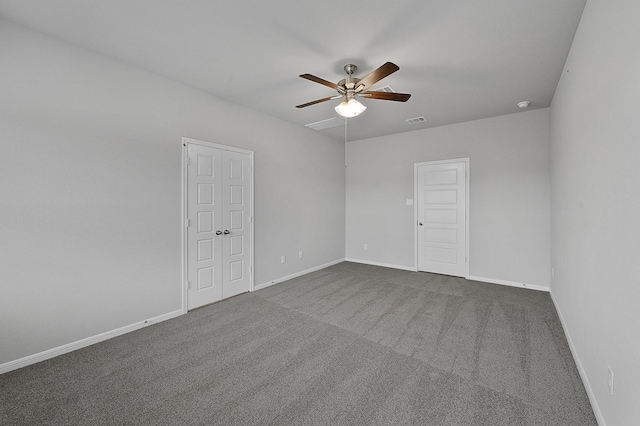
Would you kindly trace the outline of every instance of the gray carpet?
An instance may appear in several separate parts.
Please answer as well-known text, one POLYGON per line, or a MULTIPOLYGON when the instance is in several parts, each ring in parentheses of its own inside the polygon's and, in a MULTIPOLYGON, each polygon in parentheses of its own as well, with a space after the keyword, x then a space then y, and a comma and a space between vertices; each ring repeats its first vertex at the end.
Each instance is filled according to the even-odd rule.
POLYGON ((424 273, 417 273, 345 262, 253 293, 245 294, 194 311, 186 315, 0 376, 0 425, 100 425, 123 424, 158 425, 203 424, 240 425, 593 425, 597 424, 549 294, 424 273))

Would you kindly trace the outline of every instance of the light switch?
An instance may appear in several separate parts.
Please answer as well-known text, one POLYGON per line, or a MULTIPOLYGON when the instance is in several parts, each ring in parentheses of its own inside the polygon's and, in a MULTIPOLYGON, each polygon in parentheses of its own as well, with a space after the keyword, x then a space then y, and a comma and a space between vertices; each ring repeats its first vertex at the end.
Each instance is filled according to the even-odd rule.
POLYGON ((411 206, 413 205, 413 199, 406 199, 406 205, 411 206))

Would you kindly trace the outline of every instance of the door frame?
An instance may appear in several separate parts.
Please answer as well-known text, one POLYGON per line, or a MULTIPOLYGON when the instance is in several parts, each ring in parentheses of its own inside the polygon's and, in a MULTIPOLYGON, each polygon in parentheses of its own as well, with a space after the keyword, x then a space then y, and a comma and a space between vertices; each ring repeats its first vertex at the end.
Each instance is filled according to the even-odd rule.
POLYGON ((187 202, 188 186, 188 145, 197 145, 245 154, 250 156, 249 201, 250 204, 249 233, 250 280, 249 291, 254 291, 254 152, 250 150, 200 140, 186 137, 182 137, 182 192, 181 225, 182 251, 182 312, 187 314, 188 310, 187 298, 188 296, 188 282, 187 277, 188 265, 187 261, 188 251, 187 239, 188 235, 187 230, 188 206, 187 202))
POLYGON ((470 262, 469 238, 470 206, 470 158, 462 158, 442 160, 414 163, 414 271, 418 271, 418 210, 418 167, 454 163, 465 163, 465 237, 466 241, 465 248, 465 273, 464 278, 469 280, 470 276, 469 268, 470 262))

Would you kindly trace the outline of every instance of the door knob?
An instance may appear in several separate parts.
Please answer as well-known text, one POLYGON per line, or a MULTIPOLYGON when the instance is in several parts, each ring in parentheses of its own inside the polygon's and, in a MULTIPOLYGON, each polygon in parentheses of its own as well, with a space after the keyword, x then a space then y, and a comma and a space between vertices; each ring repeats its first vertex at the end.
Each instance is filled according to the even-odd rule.
POLYGON ((417 223, 420 225, 418 226, 423 226, 423 223, 421 222, 417 223))
POLYGON ((222 231, 218 230, 214 233, 217 235, 221 235, 222 233, 222 231))
POLYGON ((224 233, 225 235, 230 234, 230 231, 229 230, 225 230, 224 233))

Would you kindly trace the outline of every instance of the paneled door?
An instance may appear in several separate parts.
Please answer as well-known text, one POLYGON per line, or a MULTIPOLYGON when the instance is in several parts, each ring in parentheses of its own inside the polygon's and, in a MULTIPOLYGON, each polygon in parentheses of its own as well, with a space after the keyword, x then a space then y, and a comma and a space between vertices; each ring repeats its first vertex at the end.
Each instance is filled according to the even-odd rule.
POLYGON ((463 277, 468 276, 467 248, 467 159, 466 161, 421 163, 416 166, 417 194, 418 270, 423 271, 463 277))
POLYGON ((244 292, 249 291, 250 285, 250 202, 250 156, 243 153, 223 151, 223 192, 224 200, 222 204, 223 229, 223 299, 244 292))
POLYGON ((250 290, 251 280, 251 237, 250 233, 251 211, 250 205, 251 177, 251 160, 249 154, 190 143, 187 146, 187 243, 186 261, 187 267, 187 309, 193 309, 250 290))

